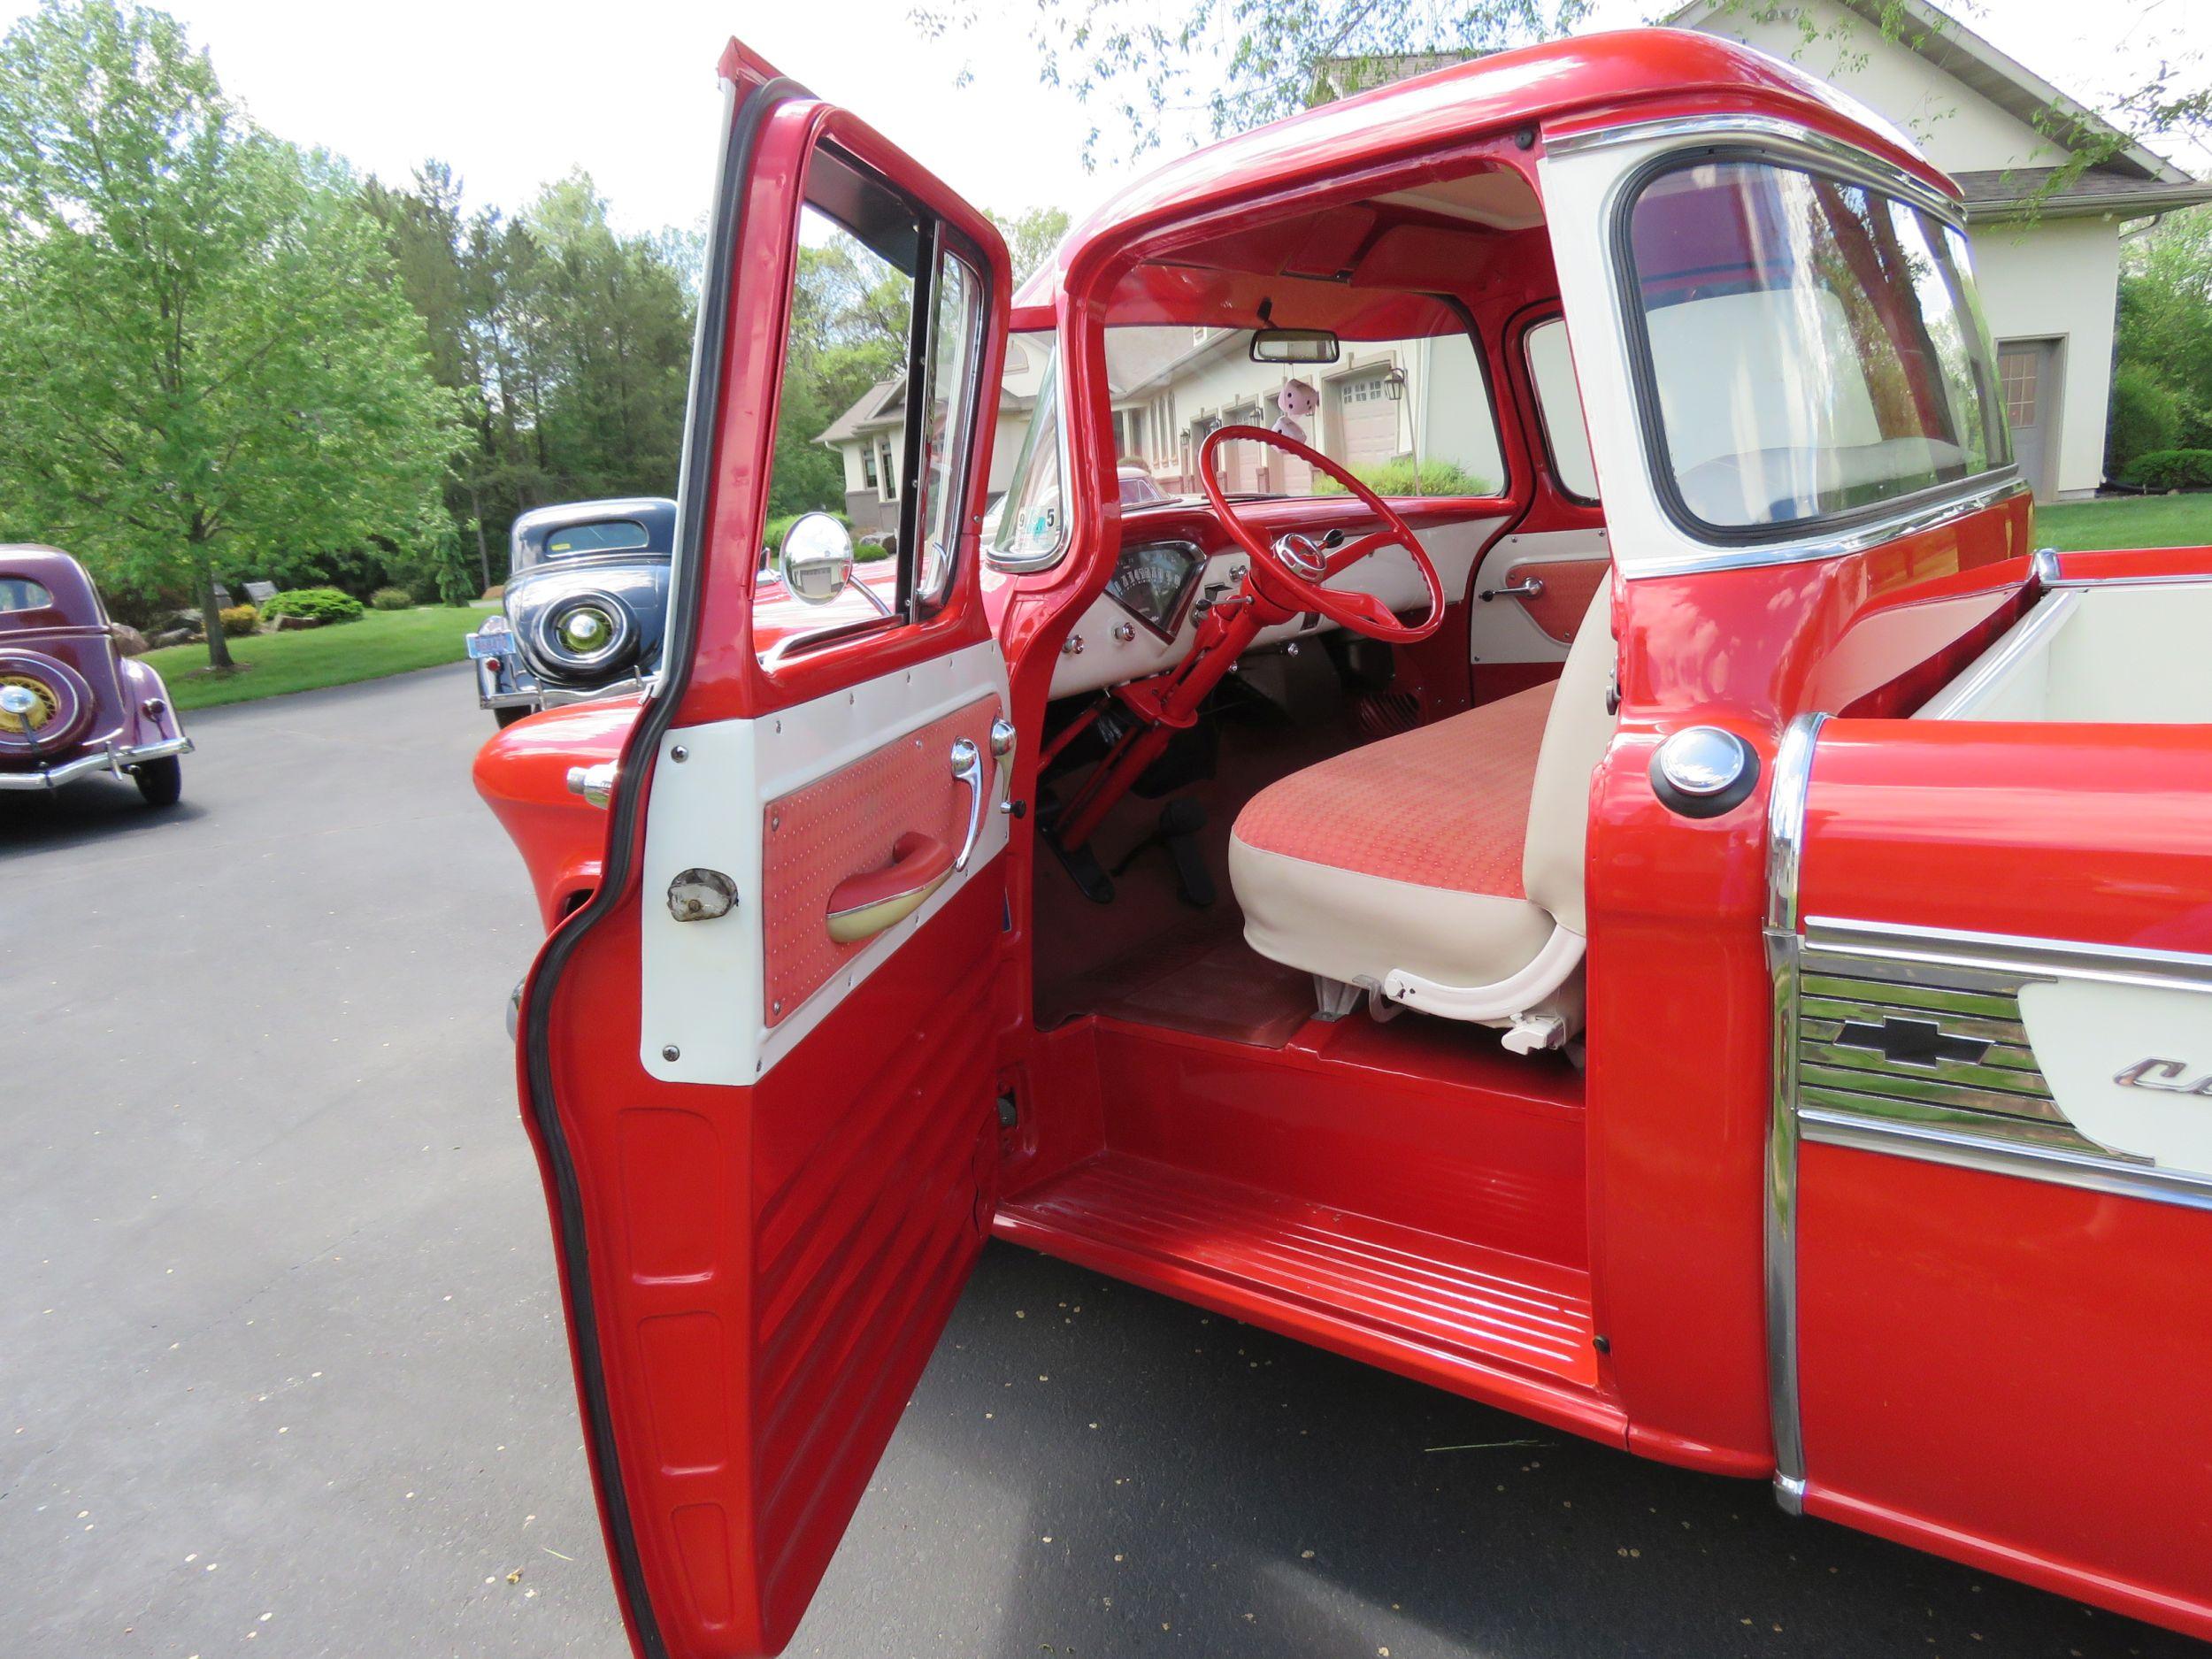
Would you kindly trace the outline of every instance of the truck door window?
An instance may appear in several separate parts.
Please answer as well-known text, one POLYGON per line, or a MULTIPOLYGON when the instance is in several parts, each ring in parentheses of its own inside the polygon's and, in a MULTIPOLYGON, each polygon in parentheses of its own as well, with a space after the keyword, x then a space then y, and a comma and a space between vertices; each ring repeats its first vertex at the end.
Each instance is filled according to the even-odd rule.
POLYGON ((827 145, 811 157, 801 218, 773 443, 768 508, 755 593, 755 644, 764 651, 793 649, 793 640, 921 619, 944 602, 959 554, 987 302, 981 259, 917 203, 827 145), (844 525, 855 552, 851 580, 828 603, 807 604, 784 589, 777 557, 795 518, 824 511, 844 525))
POLYGON ((1533 326, 1525 335, 1524 345, 1545 439, 1556 483, 1566 494, 1587 503, 1598 500, 1598 487, 1571 349, 1563 319, 1554 318, 1533 326))
POLYGON ((925 388, 919 405, 923 463, 918 473, 921 548, 915 588, 919 603, 926 608, 941 603, 951 580, 953 552, 960 543, 959 511, 965 496, 965 462, 970 448, 973 382, 984 316, 981 283, 971 265, 949 250, 941 250, 937 259, 934 303, 930 321, 925 388))

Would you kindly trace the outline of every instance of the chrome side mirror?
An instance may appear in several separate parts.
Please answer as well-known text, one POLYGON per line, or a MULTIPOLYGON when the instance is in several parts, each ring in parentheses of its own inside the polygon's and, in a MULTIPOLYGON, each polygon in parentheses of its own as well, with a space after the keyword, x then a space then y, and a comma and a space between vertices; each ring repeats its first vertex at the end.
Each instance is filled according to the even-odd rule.
POLYGON ((788 526, 777 556, 778 574, 789 594, 813 606, 826 604, 838 599, 850 581, 856 558, 852 541, 843 526, 827 512, 815 511, 802 515, 788 526))

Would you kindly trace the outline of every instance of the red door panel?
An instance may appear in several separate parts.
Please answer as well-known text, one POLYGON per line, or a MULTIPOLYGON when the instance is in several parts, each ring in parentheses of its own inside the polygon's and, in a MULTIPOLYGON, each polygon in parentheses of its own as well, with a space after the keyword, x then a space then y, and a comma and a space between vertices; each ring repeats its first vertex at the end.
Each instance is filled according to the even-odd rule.
POLYGON ((1555 641, 1570 644, 1599 588, 1607 581, 1612 566, 1609 557, 1588 559, 1555 560, 1513 564, 1508 570, 1503 583, 1510 589, 1533 579, 1543 585, 1540 594, 1517 599, 1540 629, 1555 641))
POLYGON ((845 962, 864 950, 866 940, 834 941, 823 926, 824 917, 844 902, 837 895, 857 877, 892 867, 902 836, 926 836, 939 847, 957 850, 966 838, 970 791, 951 777, 946 758, 957 741, 973 743, 984 771, 982 801, 995 800, 990 730, 1001 710, 992 695, 881 748, 864 760, 769 802, 763 810, 765 1019, 772 1026, 795 1010, 845 962))
POLYGON ((974 882, 833 1011, 799 1049, 751 1090, 674 1086, 649 1077, 604 1033, 637 1028, 635 936, 610 921, 578 950, 559 981, 552 1025, 567 1149, 585 1183, 588 1206, 621 1220, 591 1234, 590 1268, 618 1468, 662 1645, 640 1651, 690 1655, 773 1653, 789 1640, 974 1261, 993 1213, 996 1125, 988 995, 1000 901, 995 887, 974 882))

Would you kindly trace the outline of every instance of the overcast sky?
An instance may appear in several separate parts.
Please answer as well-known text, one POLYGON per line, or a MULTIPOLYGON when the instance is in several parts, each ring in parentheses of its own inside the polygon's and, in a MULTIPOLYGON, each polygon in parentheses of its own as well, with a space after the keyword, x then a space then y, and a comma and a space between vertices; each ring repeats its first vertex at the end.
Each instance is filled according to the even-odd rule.
MULTIPOLYGON (((296 142, 321 144, 396 183, 426 156, 449 161, 463 177, 471 204, 517 209, 542 184, 580 165, 592 175, 626 229, 696 223, 705 206, 718 106, 712 71, 724 39, 734 32, 784 72, 864 117, 973 203, 1001 211, 1056 204, 1079 214, 1113 188, 1120 172, 1083 173, 1079 154, 1094 114, 1069 93, 1040 85, 1025 29, 1036 0, 979 0, 992 25, 960 38, 923 41, 907 18, 914 0, 387 0, 371 8, 301 0, 173 0, 168 8, 211 54, 224 84, 268 128, 296 142)), ((1972 28, 2067 90, 2094 103, 2177 47, 2187 12, 2212 12, 2212 0, 1979 0, 1955 8, 1972 28)), ((1597 24, 1636 24, 1655 11, 1658 0, 1599 0, 1597 24)), ((31 9, 20 0, 0 0, 0 19, 31 9)), ((2205 158, 2186 154, 2182 164, 2204 172, 2205 158)))

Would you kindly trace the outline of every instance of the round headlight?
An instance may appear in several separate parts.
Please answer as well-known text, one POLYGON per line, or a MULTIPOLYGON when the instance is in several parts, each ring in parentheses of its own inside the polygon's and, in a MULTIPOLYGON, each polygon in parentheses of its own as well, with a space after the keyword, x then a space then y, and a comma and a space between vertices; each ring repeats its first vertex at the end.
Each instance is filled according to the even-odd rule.
POLYGON ((540 671, 568 684, 595 684, 625 665, 635 656, 639 644, 639 632, 630 610, 612 594, 588 591, 561 596, 537 614, 528 625, 528 653, 540 671))
POLYGON ((568 611, 557 625, 557 636, 565 647, 580 656, 592 656, 605 649, 617 632, 615 619, 604 610, 595 605, 580 605, 568 611))

